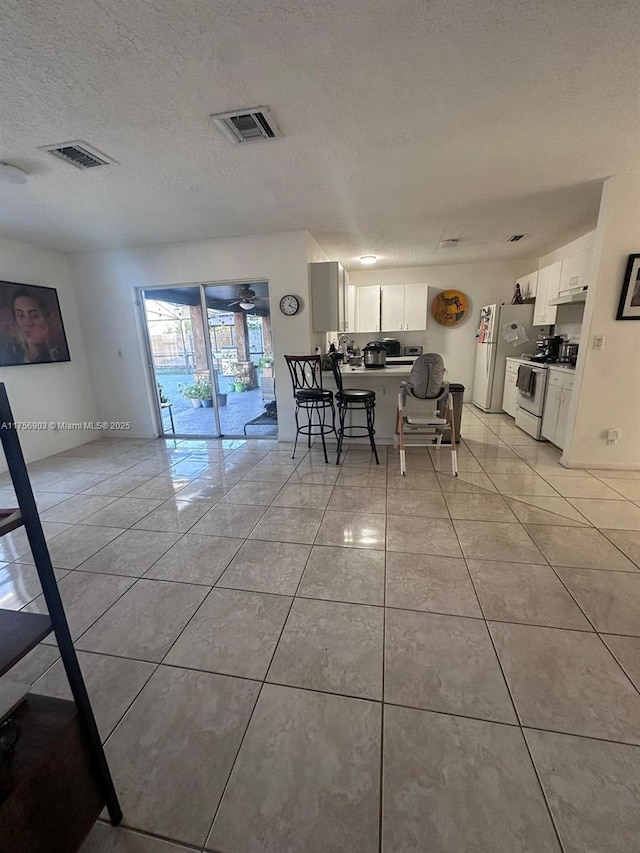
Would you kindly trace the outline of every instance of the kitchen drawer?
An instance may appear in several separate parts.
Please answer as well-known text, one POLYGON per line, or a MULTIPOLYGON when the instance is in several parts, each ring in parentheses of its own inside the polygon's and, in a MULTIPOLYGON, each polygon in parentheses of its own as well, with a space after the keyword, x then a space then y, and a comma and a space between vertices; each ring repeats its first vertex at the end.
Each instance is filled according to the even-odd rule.
POLYGON ((548 372, 548 385, 553 386, 559 387, 563 387, 563 380, 564 378, 562 372, 555 370, 550 369, 548 372))
POLYGON ((525 432, 536 439, 540 439, 541 420, 518 406, 516 413, 515 424, 525 432))

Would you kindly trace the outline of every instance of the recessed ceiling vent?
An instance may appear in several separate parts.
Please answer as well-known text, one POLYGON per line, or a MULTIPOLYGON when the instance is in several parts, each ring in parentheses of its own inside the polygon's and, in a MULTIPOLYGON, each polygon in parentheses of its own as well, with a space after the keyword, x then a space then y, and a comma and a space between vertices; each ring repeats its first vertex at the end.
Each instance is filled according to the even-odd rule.
POLYGON ((450 239, 446 239, 442 240, 439 244, 439 248, 446 249, 456 248, 459 244, 459 240, 456 238, 452 238, 450 239))
POLYGON ((117 162, 80 141, 73 141, 54 145, 40 146, 41 150, 47 151, 53 155, 83 170, 114 164, 117 162))
POLYGON ((525 238, 528 234, 513 234, 505 238, 505 242, 512 243, 518 242, 525 238))
POLYGON ((262 141, 281 137, 281 134, 266 107, 261 106, 253 108, 212 115, 212 119, 229 140, 234 143, 262 141))

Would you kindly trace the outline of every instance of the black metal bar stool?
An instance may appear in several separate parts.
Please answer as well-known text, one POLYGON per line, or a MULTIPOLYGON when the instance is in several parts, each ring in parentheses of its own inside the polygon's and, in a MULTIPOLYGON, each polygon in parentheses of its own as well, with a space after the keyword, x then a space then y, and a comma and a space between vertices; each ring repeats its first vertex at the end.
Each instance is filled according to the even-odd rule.
POLYGON ((342 375, 337 355, 332 354, 331 358, 332 370, 337 388, 336 399, 338 406, 339 426, 337 431, 338 441, 336 465, 339 465, 344 437, 362 437, 368 434, 372 451, 375 456, 376 464, 380 464, 374 438, 375 431, 374 427, 375 415, 375 391, 354 388, 344 389, 342 379, 342 375), (361 424, 345 426, 345 419, 348 411, 359 411, 366 412, 366 425, 361 424), (349 430, 348 434, 344 430, 349 430))
POLYGON ((311 436, 320 435, 324 453, 325 462, 328 463, 325 435, 332 433, 336 434, 335 421, 335 411, 332 391, 323 389, 322 382, 321 355, 306 355, 302 356, 284 355, 291 376, 296 407, 295 413, 296 425, 296 435, 291 459, 294 458, 299 434, 307 435, 309 449, 311 445, 311 436), (301 410, 307 413, 307 423, 300 424, 299 415, 301 410), (330 411, 331 417, 331 423, 327 422, 326 414, 330 411), (312 421, 315 412, 316 422, 312 421))

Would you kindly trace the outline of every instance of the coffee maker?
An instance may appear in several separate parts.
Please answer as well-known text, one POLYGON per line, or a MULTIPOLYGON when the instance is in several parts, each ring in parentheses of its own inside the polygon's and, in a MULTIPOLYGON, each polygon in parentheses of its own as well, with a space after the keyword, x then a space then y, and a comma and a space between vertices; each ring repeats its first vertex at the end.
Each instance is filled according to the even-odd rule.
POLYGON ((548 363, 556 363, 560 359, 561 347, 564 341, 563 337, 559 335, 552 336, 546 336, 538 338, 536 345, 536 354, 532 357, 532 361, 548 363))

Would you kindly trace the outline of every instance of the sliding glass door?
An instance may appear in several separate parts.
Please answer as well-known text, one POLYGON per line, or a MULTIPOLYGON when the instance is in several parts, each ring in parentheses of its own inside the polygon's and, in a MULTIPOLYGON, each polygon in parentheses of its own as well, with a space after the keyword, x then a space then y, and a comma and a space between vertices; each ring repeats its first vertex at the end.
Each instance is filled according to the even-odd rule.
POLYGON ((268 287, 266 280, 252 283, 222 282, 213 284, 160 287, 141 291, 149 348, 150 364, 157 393, 157 406, 163 434, 185 437, 252 436, 277 436, 277 416, 268 287))
POLYGON ((163 435, 216 437, 221 434, 214 391, 215 379, 212 373, 208 342, 203 319, 202 289, 199 285, 151 289, 142 292, 153 380, 157 393, 157 402, 163 435))

